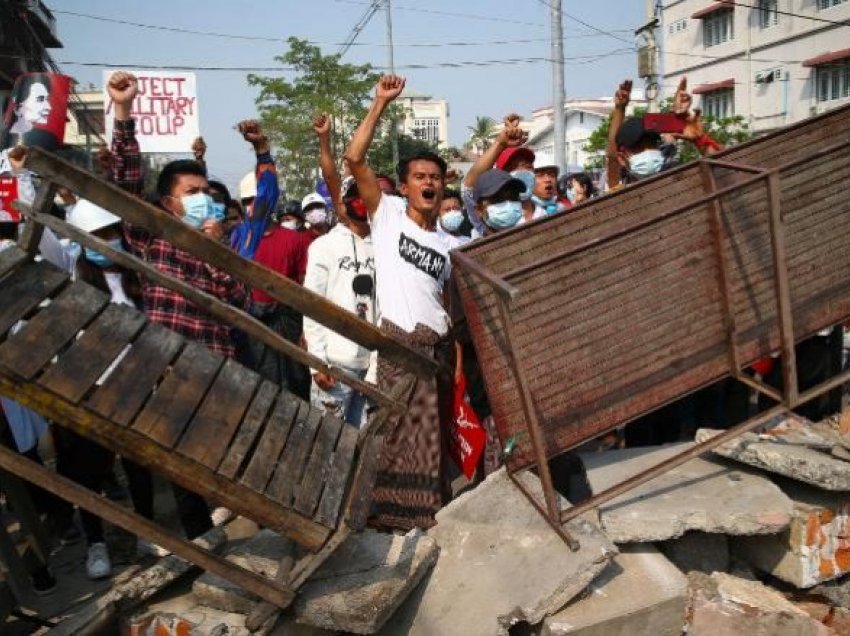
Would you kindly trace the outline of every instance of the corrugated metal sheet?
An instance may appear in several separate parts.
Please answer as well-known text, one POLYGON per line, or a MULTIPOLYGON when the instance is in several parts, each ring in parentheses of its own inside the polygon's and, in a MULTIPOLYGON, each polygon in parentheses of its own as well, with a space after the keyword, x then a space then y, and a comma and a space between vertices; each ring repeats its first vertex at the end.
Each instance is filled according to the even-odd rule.
MULTIPOLYGON (((509 307, 516 341, 509 347, 493 289, 458 262, 458 284, 502 440, 516 436, 517 448, 509 463, 514 470, 535 463, 520 400, 520 389, 509 362, 511 349, 522 366, 541 425, 547 456, 552 456, 731 373, 717 243, 712 232, 712 203, 705 203, 677 215, 659 219, 684 204, 702 199, 709 191, 701 164, 694 163, 593 201, 570 214, 547 218, 467 246, 462 252, 521 290, 509 307)), ((850 146, 781 171, 781 197, 795 334, 798 339, 850 317, 850 260, 847 185, 850 181, 850 146)), ((723 249, 740 360, 744 364, 780 348, 767 184, 763 179, 722 196, 723 249)), ((722 153, 717 159, 771 169, 810 156, 829 146, 850 140, 850 108, 844 108, 722 153)), ((752 175, 715 165, 712 169, 718 189, 745 182, 752 175)))

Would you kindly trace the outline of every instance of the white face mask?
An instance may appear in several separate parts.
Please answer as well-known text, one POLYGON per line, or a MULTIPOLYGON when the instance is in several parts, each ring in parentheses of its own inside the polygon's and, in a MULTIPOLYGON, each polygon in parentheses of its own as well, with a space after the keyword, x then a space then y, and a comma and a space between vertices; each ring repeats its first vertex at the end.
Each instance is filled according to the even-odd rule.
POLYGON ((660 172, 664 163, 664 156, 661 151, 654 149, 649 149, 631 156, 629 159, 629 170, 636 176, 640 178, 651 176, 660 172))
POLYGON ((309 210, 305 215, 305 219, 311 226, 327 224, 328 214, 326 209, 317 207, 309 210))
POLYGON ((289 219, 281 222, 280 224, 283 228, 295 230, 298 229, 298 221, 294 219, 289 219))

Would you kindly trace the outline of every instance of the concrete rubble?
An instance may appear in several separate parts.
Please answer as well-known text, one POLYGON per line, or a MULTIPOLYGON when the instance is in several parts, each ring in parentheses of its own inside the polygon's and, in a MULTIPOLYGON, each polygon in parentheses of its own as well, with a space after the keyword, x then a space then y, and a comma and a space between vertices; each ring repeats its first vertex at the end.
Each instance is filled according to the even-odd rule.
MULTIPOLYGON (((437 634, 461 634, 465 636, 506 635, 512 626, 521 623, 534 625, 558 610, 583 591, 592 580, 606 568, 617 549, 591 521, 581 517, 567 524, 567 528, 582 545, 578 552, 572 552, 515 485, 503 469, 491 475, 476 489, 461 496, 438 513, 436 526, 427 532, 440 546, 440 557, 430 576, 390 621, 381 634, 392 635, 431 636, 437 634)), ((528 472, 520 476, 528 488, 542 496, 539 480, 528 472)))
POLYGON ((581 598, 573 601, 563 610, 545 619, 540 636, 631 636, 635 634, 651 634, 655 636, 679 636, 685 623, 688 598, 688 579, 651 544, 634 544, 622 549, 600 576, 591 583, 581 598))
POLYGON ((834 632, 776 591, 757 581, 746 580, 724 573, 716 573, 709 575, 694 572, 688 575, 691 589, 691 599, 688 636, 738 636, 745 634, 756 636, 826 636, 834 632))
MULTIPOLYGON (((600 518, 605 533, 616 543, 660 541, 682 536, 685 532, 694 530, 732 535, 770 534, 782 530, 790 522, 793 506, 791 500, 767 478, 703 458, 695 458, 642 485, 600 506, 600 518)), ((593 493, 598 493, 693 446, 692 442, 654 447, 636 448, 580 455, 593 493)))
POLYGON ((728 571, 730 566, 730 558, 729 541, 726 535, 700 532, 688 532, 678 538, 658 543, 657 546, 672 563, 683 572, 699 571, 708 574, 718 571, 728 571))
POLYGON ((744 537, 735 542, 735 554, 762 572, 768 573, 799 588, 809 588, 820 583, 840 577, 850 571, 850 493, 838 495, 785 479, 781 484, 783 489, 794 502, 794 510, 791 522, 788 528, 777 534, 757 537, 744 537))
MULTIPOLYGON (((831 454, 831 444, 824 453, 811 447, 790 442, 777 435, 772 435, 768 432, 764 434, 746 433, 716 448, 713 452, 723 457, 832 491, 850 491, 850 462, 838 458, 831 454)), ((695 440, 701 442, 723 432, 710 429, 699 429, 695 440)))

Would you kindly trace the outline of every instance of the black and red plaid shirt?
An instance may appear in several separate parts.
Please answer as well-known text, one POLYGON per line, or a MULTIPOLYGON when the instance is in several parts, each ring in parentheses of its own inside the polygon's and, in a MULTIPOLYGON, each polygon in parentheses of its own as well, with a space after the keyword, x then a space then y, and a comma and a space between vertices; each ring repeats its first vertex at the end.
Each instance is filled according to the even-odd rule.
MULTIPOLYGON (((247 299, 246 289, 242 284, 227 273, 211 266, 202 260, 141 228, 125 224, 125 238, 132 252, 153 267, 225 302, 242 307, 247 299)), ((214 352, 231 357, 235 354, 229 326, 213 318, 208 312, 184 298, 181 294, 150 282, 142 277, 142 293, 144 310, 149 320, 205 345, 214 352)), ((126 191, 138 196, 142 196, 143 180, 140 149, 135 136, 135 121, 115 121, 112 142, 112 178, 114 183, 126 191)))

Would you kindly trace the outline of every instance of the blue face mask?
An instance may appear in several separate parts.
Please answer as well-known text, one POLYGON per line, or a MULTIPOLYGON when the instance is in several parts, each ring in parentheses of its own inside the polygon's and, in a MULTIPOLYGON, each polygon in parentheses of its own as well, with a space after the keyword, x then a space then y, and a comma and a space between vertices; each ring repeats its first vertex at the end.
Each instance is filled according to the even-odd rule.
POLYGON ((642 178, 656 174, 660 172, 664 163, 664 156, 661 151, 654 149, 649 149, 634 155, 629 158, 629 169, 631 173, 637 177, 642 178))
POLYGON ((440 223, 445 232, 454 233, 458 231, 464 220, 464 216, 462 210, 454 209, 448 211, 440 216, 440 223))
MULTIPOLYGON (((90 248, 86 247, 84 250, 86 260, 93 265, 105 269, 114 266, 114 262, 104 255, 90 248)), ((120 238, 110 240, 106 243, 115 250, 120 251, 124 251, 123 244, 120 238)))
POLYGON ((505 201, 499 204, 489 205, 486 207, 487 217, 486 222, 489 227, 495 230, 509 229, 517 224, 522 216, 522 204, 518 201, 505 201))
POLYGON ((568 200, 572 203, 575 201, 575 196, 576 194, 574 189, 569 187, 566 191, 566 196, 568 200))
POLYGON ((520 194, 520 200, 525 201, 530 200, 535 183, 535 175, 533 171, 529 170, 518 170, 511 172, 511 176, 522 181, 525 185, 525 191, 520 194))
POLYGON ((225 206, 224 203, 214 202, 212 204, 212 219, 220 223, 223 222, 226 218, 225 206))
POLYGON ((558 210, 558 205, 557 198, 553 197, 552 199, 543 199, 532 194, 532 200, 536 205, 545 209, 547 215, 555 214, 558 210))
POLYGON ((201 227, 205 221, 212 218, 214 213, 213 208, 214 203, 211 197, 203 192, 180 198, 184 209, 183 221, 197 229, 201 227))

